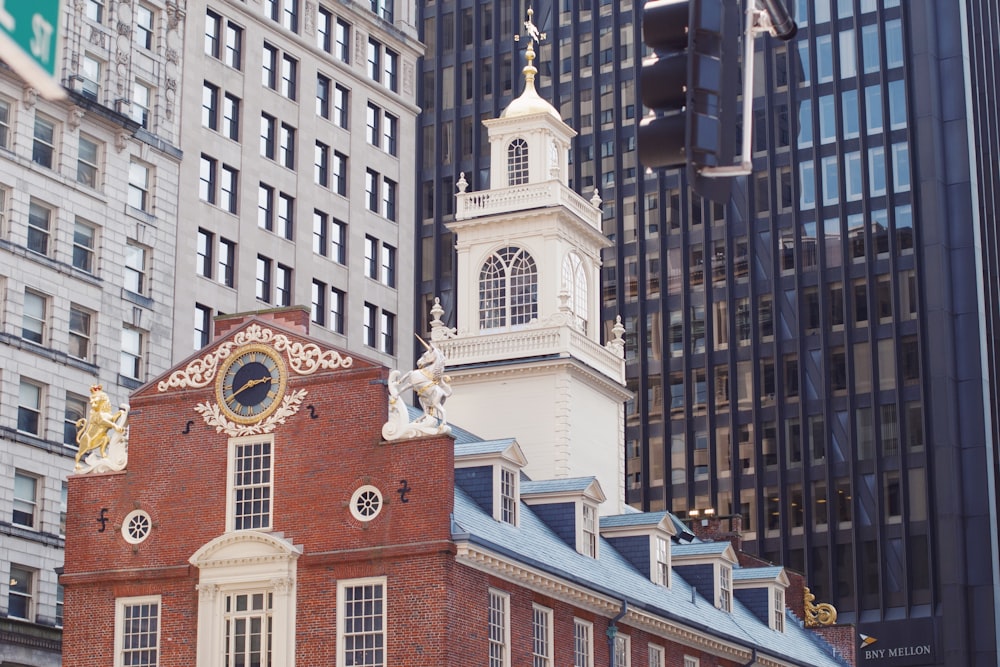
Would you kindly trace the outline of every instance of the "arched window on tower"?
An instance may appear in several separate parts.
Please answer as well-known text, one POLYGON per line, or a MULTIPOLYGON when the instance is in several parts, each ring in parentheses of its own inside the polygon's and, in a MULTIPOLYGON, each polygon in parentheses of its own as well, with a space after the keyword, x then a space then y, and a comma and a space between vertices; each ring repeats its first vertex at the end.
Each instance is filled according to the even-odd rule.
POLYGON ((508 146, 508 186, 528 184, 528 146, 526 141, 520 137, 512 141, 508 146))
POLYGON ((582 260, 575 252, 571 252, 564 258, 562 270, 562 289, 566 291, 568 295, 567 306, 574 317, 575 323, 579 330, 586 332, 588 316, 588 291, 586 274, 582 260))
POLYGON ((481 269, 479 283, 479 300, 480 330, 491 330, 520 327, 537 317, 537 272, 536 265, 531 255, 521 248, 513 247, 505 247, 495 252, 486 260, 481 269))

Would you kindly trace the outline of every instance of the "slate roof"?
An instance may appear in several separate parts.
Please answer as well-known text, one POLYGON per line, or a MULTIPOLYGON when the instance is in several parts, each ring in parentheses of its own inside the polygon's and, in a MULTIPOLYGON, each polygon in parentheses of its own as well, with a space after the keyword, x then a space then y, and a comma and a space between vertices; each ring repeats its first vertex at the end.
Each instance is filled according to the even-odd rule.
POLYGON ((603 516, 600 519, 600 527, 605 528, 628 527, 655 527, 670 513, 662 512, 639 512, 619 515, 603 516))
MULTIPOLYGON (((844 667, 845 663, 833 656, 830 648, 789 613, 784 633, 772 630, 734 598, 732 613, 724 612, 696 593, 688 583, 675 571, 670 588, 656 585, 640 573, 606 540, 601 540, 599 560, 582 555, 562 541, 524 502, 520 508, 520 524, 516 526, 494 520, 460 488, 456 487, 453 540, 466 541, 602 595, 628 602, 630 607, 640 609, 750 648, 755 647, 767 654, 804 667, 844 667)), ((720 543, 695 543, 712 554, 718 546, 729 546, 728 542, 720 543)))
POLYGON ((548 493, 582 492, 595 482, 596 477, 590 476, 588 477, 564 478, 549 480, 541 480, 537 481, 529 480, 522 481, 520 485, 521 494, 548 493))
POLYGON ((455 451, 456 458, 462 456, 493 454, 498 454, 509 448, 516 441, 512 438, 506 439, 492 440, 469 442, 460 444, 456 442, 455 451))
POLYGON ((778 566, 763 566, 765 567, 743 568, 734 568, 732 575, 732 580, 775 580, 785 568, 778 566))
POLYGON ((723 552, 732 547, 731 543, 727 541, 697 541, 688 543, 677 543, 672 548, 673 555, 693 556, 711 555, 721 555, 723 552))

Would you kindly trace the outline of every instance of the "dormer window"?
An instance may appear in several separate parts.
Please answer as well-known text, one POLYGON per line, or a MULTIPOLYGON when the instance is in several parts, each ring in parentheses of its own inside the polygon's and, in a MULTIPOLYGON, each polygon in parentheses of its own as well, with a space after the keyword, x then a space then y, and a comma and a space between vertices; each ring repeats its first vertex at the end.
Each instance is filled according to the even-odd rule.
POLYGON ((670 582, 669 541, 664 537, 657 536, 655 539, 655 563, 653 571, 655 583, 665 587, 669 587, 670 582))
POLYGON ((597 558, 598 552, 597 509, 593 506, 583 502, 582 506, 582 522, 581 522, 583 537, 581 544, 584 554, 593 558, 597 558))
POLYGON ((517 476, 515 472, 506 468, 500 468, 500 478, 498 487, 500 496, 498 505, 499 509, 499 513, 498 520, 513 525, 517 525, 517 476))
POLYGON ((784 590, 775 587, 773 598, 773 629, 780 632, 784 632, 785 607, 784 590))
POLYGON ((718 607, 724 611, 731 612, 732 586, 732 570, 731 566, 720 563, 718 580, 719 584, 718 597, 718 607))
POLYGON ((521 248, 513 247, 505 247, 492 254, 483 265, 480 272, 479 293, 480 330, 501 329, 526 325, 537 316, 538 275, 535 261, 528 252, 521 248))
POLYGON ((528 160, 528 144, 523 138, 516 138, 508 146, 508 185, 511 186, 527 184, 529 171, 528 160))

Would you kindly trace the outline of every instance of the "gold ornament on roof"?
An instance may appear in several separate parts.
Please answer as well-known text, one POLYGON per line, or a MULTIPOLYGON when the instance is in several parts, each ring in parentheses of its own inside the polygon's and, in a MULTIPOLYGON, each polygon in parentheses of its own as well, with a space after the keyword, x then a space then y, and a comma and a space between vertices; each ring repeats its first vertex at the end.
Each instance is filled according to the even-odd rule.
POLYGON ((816 627, 829 626, 835 624, 837 619, 837 611, 834 606, 828 603, 824 603, 814 604, 815 595, 811 593, 809 587, 804 587, 804 606, 805 618, 804 622, 806 627, 816 627))
POLYGON ((126 454, 126 424, 128 416, 128 406, 123 404, 117 412, 112 410, 110 400, 102 385, 96 384, 90 387, 89 411, 87 416, 76 421, 75 426, 77 431, 76 440, 78 447, 75 469, 81 472, 109 469, 119 470, 123 468, 126 454))

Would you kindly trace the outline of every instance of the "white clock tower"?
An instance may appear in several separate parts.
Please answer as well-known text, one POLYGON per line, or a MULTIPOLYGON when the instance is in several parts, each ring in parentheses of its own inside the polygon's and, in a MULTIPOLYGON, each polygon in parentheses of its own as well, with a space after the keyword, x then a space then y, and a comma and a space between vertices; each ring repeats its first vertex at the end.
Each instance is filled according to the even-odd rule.
POLYGON ((464 174, 458 185, 456 220, 448 226, 457 236, 457 327, 449 330, 441 321, 439 304, 433 309, 432 340, 448 357, 447 370, 454 391, 448 402, 448 419, 486 438, 515 437, 528 456, 527 475, 539 479, 597 476, 608 500, 601 509, 606 515, 624 512, 624 402, 630 395, 624 384, 623 327, 616 326, 607 345, 600 344, 600 252, 611 244, 601 231, 600 199, 595 191, 590 202, 567 187, 570 141, 577 133, 563 122, 557 110, 535 90, 534 42, 544 38, 533 24, 529 7, 524 91, 497 119, 486 121, 491 149, 491 189, 468 193, 464 174))

